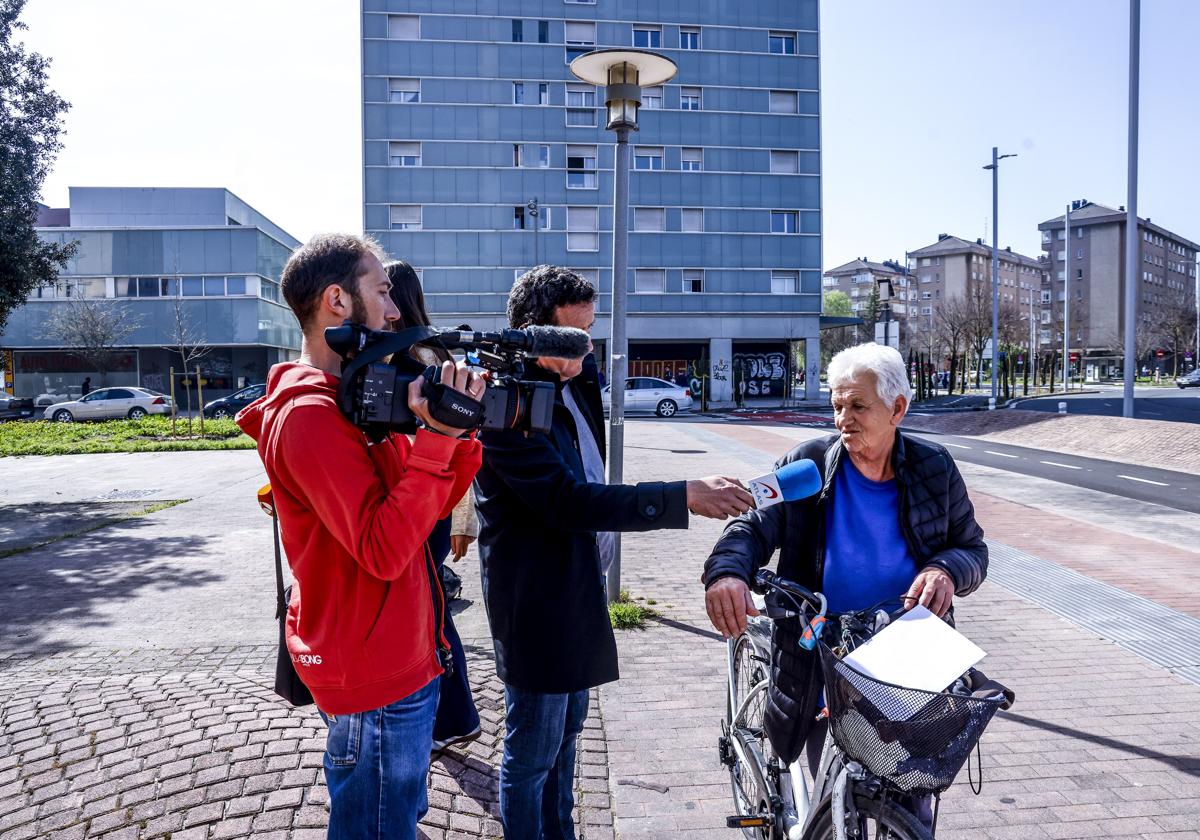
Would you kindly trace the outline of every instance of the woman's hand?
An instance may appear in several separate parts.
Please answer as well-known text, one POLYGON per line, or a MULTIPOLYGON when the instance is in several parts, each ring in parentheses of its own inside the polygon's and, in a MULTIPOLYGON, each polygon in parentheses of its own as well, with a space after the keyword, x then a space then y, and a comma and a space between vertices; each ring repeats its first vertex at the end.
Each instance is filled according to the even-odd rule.
POLYGON ((475 538, 467 535, 457 534, 451 536, 450 544, 451 548, 450 560, 456 562, 464 557, 475 538))
POLYGON ((930 566, 920 571, 902 600, 903 605, 906 609, 910 609, 919 603, 939 617, 943 617, 950 608, 955 591, 954 581, 946 571, 938 567, 930 566))

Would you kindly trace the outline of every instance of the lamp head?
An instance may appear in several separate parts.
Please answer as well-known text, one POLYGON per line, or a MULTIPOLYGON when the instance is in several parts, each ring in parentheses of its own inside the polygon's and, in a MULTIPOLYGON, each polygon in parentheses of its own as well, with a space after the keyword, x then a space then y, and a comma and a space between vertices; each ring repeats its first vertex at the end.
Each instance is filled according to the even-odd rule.
POLYGON ((576 58, 570 65, 571 72, 581 80, 605 88, 605 100, 607 112, 606 128, 637 130, 642 88, 660 85, 675 77, 678 68, 674 62, 664 56, 646 50, 604 49, 590 52, 576 58))

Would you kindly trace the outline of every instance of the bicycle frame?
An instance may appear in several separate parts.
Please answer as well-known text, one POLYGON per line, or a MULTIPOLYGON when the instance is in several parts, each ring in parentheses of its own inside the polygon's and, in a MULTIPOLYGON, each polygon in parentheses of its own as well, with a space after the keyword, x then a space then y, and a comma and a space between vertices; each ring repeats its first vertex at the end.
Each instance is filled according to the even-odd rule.
MULTIPOLYGON (((783 829, 788 840, 800 840, 813 817, 813 803, 820 803, 826 795, 828 787, 840 772, 843 763, 840 752, 833 743, 831 735, 827 733, 815 782, 810 791, 805 775, 803 754, 780 771, 780 789, 776 790, 773 782, 764 773, 759 780, 770 794, 779 796, 783 806, 783 829)), ((727 640, 727 664, 728 696, 732 703, 736 697, 738 707, 729 709, 731 725, 742 720, 748 707, 755 698, 769 691, 771 679, 771 668, 766 669, 767 676, 752 687, 744 697, 738 698, 734 680, 735 652, 739 638, 727 640)), ((740 739, 731 731, 731 744, 738 758, 746 767, 766 767, 762 755, 748 756, 740 739)), ((746 632, 746 637, 767 663, 771 661, 770 648, 764 648, 758 640, 746 632)))

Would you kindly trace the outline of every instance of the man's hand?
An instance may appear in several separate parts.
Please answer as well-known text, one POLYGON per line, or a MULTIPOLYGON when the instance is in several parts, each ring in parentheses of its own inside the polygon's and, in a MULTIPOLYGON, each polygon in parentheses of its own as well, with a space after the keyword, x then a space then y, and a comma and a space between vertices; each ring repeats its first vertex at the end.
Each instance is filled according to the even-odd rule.
MULTIPOLYGON (((485 382, 482 377, 470 371, 465 364, 447 361, 442 364, 440 380, 445 386, 468 396, 475 400, 481 400, 485 387, 485 382)), ((428 427, 447 436, 458 438, 466 434, 469 430, 448 426, 433 420, 429 413, 428 402, 421 392, 425 377, 421 376, 411 382, 408 391, 408 405, 411 411, 428 427)))
POLYGON ((475 540, 475 538, 467 535, 457 534, 451 536, 451 554, 449 559, 456 562, 465 556, 470 546, 475 540))
POLYGON ((955 585, 949 574, 941 568, 930 566, 921 570, 902 601, 904 608, 910 609, 919 603, 939 617, 944 616, 950 607, 955 591, 955 585))
POLYGON ((730 516, 737 516, 753 508, 755 503, 752 496, 739 479, 717 476, 712 476, 697 480, 691 480, 686 483, 687 505, 690 512, 701 516, 723 520, 730 516))
POLYGON ((727 638, 733 638, 745 631, 747 624, 747 615, 758 616, 759 612, 754 606, 748 585, 741 579, 734 577, 725 577, 717 580, 708 587, 705 597, 707 613, 714 627, 727 638))

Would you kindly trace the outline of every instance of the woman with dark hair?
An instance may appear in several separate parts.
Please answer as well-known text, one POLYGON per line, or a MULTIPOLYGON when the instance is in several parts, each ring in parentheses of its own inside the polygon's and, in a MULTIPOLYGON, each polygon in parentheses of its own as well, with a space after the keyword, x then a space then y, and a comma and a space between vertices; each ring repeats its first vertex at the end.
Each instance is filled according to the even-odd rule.
MULTIPOLYGON (((433 753, 440 753, 452 745, 474 740, 480 736, 480 719, 474 704, 467 676, 467 667, 462 643, 453 624, 451 613, 448 607, 443 611, 445 636, 451 646, 454 662, 454 673, 441 679, 439 702, 433 736, 433 753)), ((438 566, 447 602, 454 599, 461 588, 461 582, 457 575, 444 564, 448 556, 454 561, 461 560, 476 537, 478 529, 474 508, 472 491, 468 490, 450 516, 438 522, 428 540, 430 552, 438 566)), ((395 330, 419 326, 433 326, 426 309, 419 277, 408 262, 398 260, 383 266, 392 284, 390 294, 400 313, 400 320, 394 323, 395 330)), ((419 345, 413 352, 421 363, 437 365, 452 358, 446 350, 419 345)))

